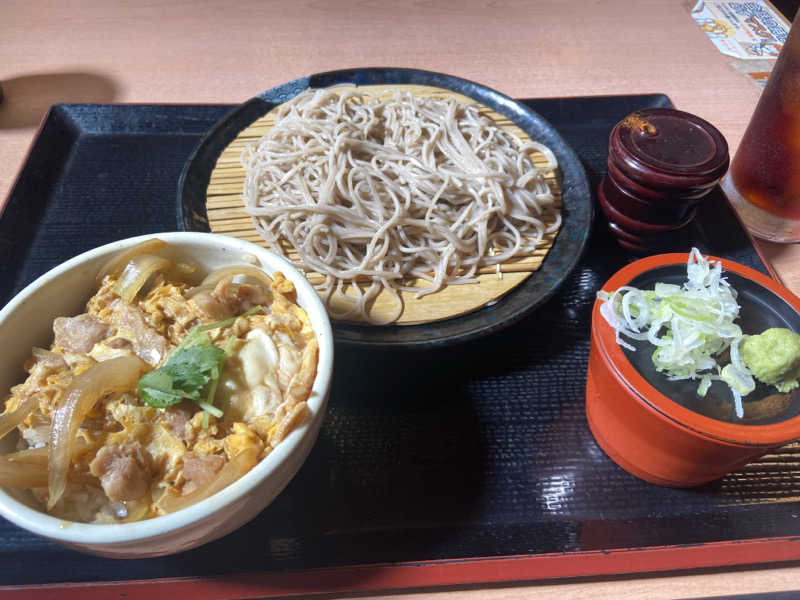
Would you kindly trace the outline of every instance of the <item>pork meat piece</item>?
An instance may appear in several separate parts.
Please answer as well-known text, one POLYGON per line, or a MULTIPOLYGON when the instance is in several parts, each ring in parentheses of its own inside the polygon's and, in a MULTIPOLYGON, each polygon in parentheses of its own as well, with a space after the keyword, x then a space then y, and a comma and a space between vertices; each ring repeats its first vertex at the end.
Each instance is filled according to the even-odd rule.
POLYGON ((167 407, 163 410, 163 419, 173 434, 186 442, 192 442, 195 435, 193 431, 185 426, 189 423, 197 410, 197 406, 193 403, 185 400, 174 405, 167 407))
POLYGON ((55 345, 72 352, 87 353, 93 348, 94 344, 106 338, 110 327, 102 321, 89 314, 85 313, 74 317, 59 317, 54 320, 53 327, 55 338, 55 345))
POLYGON ((126 338, 116 337, 105 343, 110 348, 115 349, 119 349, 132 350, 133 346, 132 342, 126 338))
POLYGON ((104 491, 110 500, 115 501, 137 500, 145 495, 149 490, 152 477, 152 458, 137 440, 118 444, 103 446, 89 465, 91 473, 99 478, 104 491))
POLYGON ((157 365, 167 356, 171 347, 167 339, 151 327, 147 323, 141 310, 120 301, 115 307, 112 316, 112 321, 119 331, 129 332, 133 337, 134 352, 140 358, 151 365, 157 365))
POLYGON ((35 360, 34 365, 47 372, 52 372, 68 368, 68 364, 62 355, 42 348, 34 347, 32 353, 35 360))
POLYGON ((263 287, 257 285, 232 283, 230 280, 224 279, 213 290, 212 295, 228 307, 232 315, 240 314, 258 305, 267 305, 270 301, 266 291, 263 287))
POLYGON ((195 294, 189 301, 194 305, 199 313, 212 321, 216 321, 224 319, 233 315, 229 307, 214 296, 210 292, 202 291, 195 294))

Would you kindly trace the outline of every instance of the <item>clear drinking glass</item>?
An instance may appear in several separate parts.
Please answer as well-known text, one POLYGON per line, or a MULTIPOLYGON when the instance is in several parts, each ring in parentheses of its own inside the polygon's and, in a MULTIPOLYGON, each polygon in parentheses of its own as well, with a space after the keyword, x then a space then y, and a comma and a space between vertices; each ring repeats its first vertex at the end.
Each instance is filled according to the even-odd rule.
POLYGON ((758 237, 777 242, 800 242, 800 11, 798 11, 783 48, 776 62, 722 185, 723 190, 752 234, 758 237))

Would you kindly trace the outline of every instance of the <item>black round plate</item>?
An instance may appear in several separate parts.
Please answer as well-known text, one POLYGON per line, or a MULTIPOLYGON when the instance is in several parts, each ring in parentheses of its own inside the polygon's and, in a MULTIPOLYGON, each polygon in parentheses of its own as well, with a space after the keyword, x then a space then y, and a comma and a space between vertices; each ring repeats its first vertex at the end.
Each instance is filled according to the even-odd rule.
POLYGON ((220 154, 239 133, 278 104, 292 98, 304 90, 348 83, 357 85, 414 84, 440 87, 465 95, 507 117, 534 139, 547 145, 558 159, 562 193, 562 226, 541 268, 496 302, 458 317, 424 324, 379 326, 363 325, 345 322, 333 322, 335 339, 346 344, 380 347, 430 348, 475 339, 510 325, 529 313, 554 294, 577 264, 587 242, 593 213, 589 184, 581 162, 575 153, 549 123, 531 109, 500 93, 477 83, 440 73, 400 68, 363 68, 322 73, 296 79, 268 90, 240 105, 219 121, 203 138, 190 157, 180 177, 178 195, 178 227, 185 230, 210 231, 205 206, 210 175, 220 154))

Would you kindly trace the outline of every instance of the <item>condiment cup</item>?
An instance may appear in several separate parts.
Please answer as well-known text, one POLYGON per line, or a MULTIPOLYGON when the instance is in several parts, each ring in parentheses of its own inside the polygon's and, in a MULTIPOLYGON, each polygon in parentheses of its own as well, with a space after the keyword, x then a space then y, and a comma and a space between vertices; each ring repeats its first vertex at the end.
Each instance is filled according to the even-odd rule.
MULTIPOLYGON (((282 258, 254 244, 226 236, 206 233, 174 232, 123 239, 83 253, 47 272, 25 288, 0 311, 0 338, 4 341, 3 360, 0 366, 0 393, 5 396, 11 386, 23 380, 25 375, 22 366, 34 346, 47 347, 52 340, 52 322, 55 317, 79 314, 95 289, 95 278, 99 268, 113 255, 154 236, 165 241, 175 253, 198 267, 198 276, 225 266, 255 262, 267 272, 281 271, 295 286, 298 302, 308 314, 319 344, 318 370, 308 402, 309 417, 246 474, 213 496, 170 514, 136 522, 113 524, 90 524, 66 522, 48 515, 39 509, 27 491, 9 486, 0 487, 0 515, 22 528, 61 544, 88 553, 117 558, 167 555, 197 547, 235 530, 258 515, 285 487, 302 465, 315 442, 324 416, 331 379, 333 362, 333 337, 327 313, 315 291, 302 274, 282 258)), ((13 433, 0 440, 0 453, 13 452, 16 441, 13 433)))
MULTIPOLYGON (((651 108, 633 112, 617 123, 610 133, 606 174, 598 189, 599 204, 611 223, 615 223, 629 232, 649 235, 654 233, 679 229, 689 223, 696 213, 697 204, 715 187, 728 168, 729 160, 727 143, 719 131, 711 124, 695 115, 669 108, 651 108)), ((635 244, 643 250, 656 250, 664 246, 660 239, 654 239, 651 244, 635 244)), ((621 245, 630 248, 632 243, 628 238, 617 237, 621 245)))
POLYGON ((665 223, 658 223, 643 221, 627 215, 610 203, 605 194, 602 182, 597 191, 598 204, 610 223, 612 222, 633 233, 645 236, 650 236, 660 234, 666 234, 686 226, 694 217, 696 213, 696 206, 691 206, 682 219, 665 223))
POLYGON ((660 188, 652 186, 647 186, 628 177, 623 171, 619 170, 616 164, 610 158, 607 162, 607 172, 608 178, 612 179, 618 187, 625 190, 639 199, 657 206, 665 204, 669 205, 675 202, 690 201, 696 201, 710 192, 717 182, 698 187, 691 187, 679 189, 660 188))
POLYGON ((674 199, 670 202, 656 202, 643 199, 634 195, 622 188, 618 187, 612 178, 606 176, 601 183, 602 192, 605 201, 615 209, 629 218, 658 225, 671 225, 682 222, 692 210, 696 208, 697 200, 674 199))
MULTIPOLYGON (((777 403, 778 395, 774 388, 761 384, 744 399, 744 417, 738 420, 733 413, 731 392, 723 382, 714 382, 704 399, 696 395, 697 380, 670 381, 665 374, 656 371, 651 359, 653 347, 645 342, 634 352, 624 349, 616 342, 614 330, 600 313, 601 300, 596 300, 592 312, 590 348, 586 389, 586 411, 588 424, 598 444, 614 462, 630 473, 651 483, 676 487, 691 487, 714 480, 769 452, 800 437, 800 393, 796 390, 777 403)), ((800 299, 768 276, 743 265, 722 258, 723 274, 737 291, 741 311, 737 322, 746 334, 757 334, 770 327, 786 327, 800 332, 800 299)), ((631 263, 616 273, 602 286, 603 290, 612 291, 624 285, 633 285, 642 289, 652 289, 656 282, 681 284, 686 278, 687 253, 653 255, 631 263)))

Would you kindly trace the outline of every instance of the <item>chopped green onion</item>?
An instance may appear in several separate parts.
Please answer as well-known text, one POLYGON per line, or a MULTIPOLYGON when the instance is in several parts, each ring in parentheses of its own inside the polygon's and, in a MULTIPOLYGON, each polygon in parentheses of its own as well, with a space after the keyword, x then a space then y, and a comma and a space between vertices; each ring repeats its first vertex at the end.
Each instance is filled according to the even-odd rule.
POLYGON ((615 331, 616 340, 620 345, 633 351, 635 347, 623 340, 621 336, 640 341, 648 341, 656 347, 652 354, 652 361, 658 371, 663 372, 672 380, 687 379, 700 379, 697 392, 701 396, 705 395, 713 380, 721 380, 728 384, 734 397, 736 412, 741 417, 741 397, 751 391, 754 385, 751 373, 738 357, 738 345, 742 338, 742 330, 734 321, 739 314, 736 292, 722 276, 722 268, 719 262, 711 263, 694 247, 687 260, 687 281, 681 286, 659 282, 652 290, 644 291, 631 286, 624 286, 612 292, 599 291, 597 295, 603 302, 600 309, 602 315, 615 331), (717 356, 731 348, 731 364, 723 368, 717 363, 717 356))
POLYGON ((214 406, 203 400, 195 400, 199 407, 208 413, 218 418, 222 417, 224 413, 218 408, 214 406))

